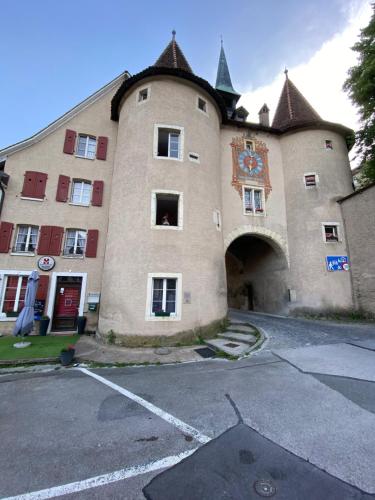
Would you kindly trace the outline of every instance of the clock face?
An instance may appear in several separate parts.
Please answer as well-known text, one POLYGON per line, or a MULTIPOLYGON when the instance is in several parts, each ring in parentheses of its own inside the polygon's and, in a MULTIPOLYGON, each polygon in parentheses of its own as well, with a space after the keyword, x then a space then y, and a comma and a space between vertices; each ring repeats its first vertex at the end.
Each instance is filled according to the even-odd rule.
POLYGON ((239 166, 243 172, 251 176, 260 173, 262 170, 264 165, 261 157, 255 152, 251 150, 246 149, 239 154, 239 166))

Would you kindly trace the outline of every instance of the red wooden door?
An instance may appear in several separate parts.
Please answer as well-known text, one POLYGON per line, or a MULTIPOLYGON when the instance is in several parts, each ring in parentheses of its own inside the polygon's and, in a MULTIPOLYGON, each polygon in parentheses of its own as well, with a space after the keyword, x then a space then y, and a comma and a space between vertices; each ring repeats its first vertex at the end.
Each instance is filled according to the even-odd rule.
POLYGON ((81 284, 68 284, 64 283, 57 285, 53 321, 53 329, 58 330, 71 330, 76 328, 77 320, 79 309, 81 290, 81 284))

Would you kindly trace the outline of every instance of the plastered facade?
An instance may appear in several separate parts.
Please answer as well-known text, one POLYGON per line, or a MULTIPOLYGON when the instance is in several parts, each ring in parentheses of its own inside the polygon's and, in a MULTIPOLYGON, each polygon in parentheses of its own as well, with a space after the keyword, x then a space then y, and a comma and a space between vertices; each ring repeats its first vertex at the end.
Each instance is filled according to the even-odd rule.
MULTIPOLYGON (((326 309, 353 307, 351 279, 348 272, 327 272, 325 262, 326 255, 347 255, 344 224, 337 199, 351 192, 351 178, 344 136, 329 130, 298 130, 284 135, 252 125, 224 124, 216 101, 199 84, 177 77, 159 75, 142 78, 122 97, 118 122, 110 120, 110 102, 117 89, 116 85, 37 142, 17 151, 5 152, 6 160, 5 171, 11 176, 0 220, 16 224, 59 225, 65 228, 99 229, 97 258, 74 258, 56 257, 56 267, 48 273, 87 273, 83 312, 88 316, 88 328, 105 336, 111 331, 120 336, 166 336, 203 327, 227 314, 227 280, 241 287, 249 280, 255 284, 254 308, 271 312, 288 312, 299 308, 326 309), (269 186, 262 215, 244 214, 243 196, 233 183, 233 138, 258 141, 266 146, 269 186), (101 207, 80 207, 54 201, 59 174, 77 178, 104 181, 104 199, 101 207), (107 161, 82 159, 62 152, 66 128, 93 135, 108 137, 107 161), (174 317, 151 317, 150 309, 150 285, 153 276, 175 277, 178 281, 178 314, 174 317), (157 191, 183 194, 182 223, 179 229, 152 226, 152 195, 157 191), (155 149, 155 129, 157 125, 182 130, 180 159, 158 158, 155 149), (20 199, 25 170, 35 170, 48 173, 46 196, 42 202, 20 199), (257 239, 254 260, 241 265, 231 256, 226 260, 227 251, 238 238, 249 235, 257 239), (340 241, 336 243, 323 242, 322 225, 325 221, 336 222, 340 228, 340 241), (87 312, 87 296, 88 292, 101 292, 99 313, 87 312), (305 189, 303 177, 307 171, 319 174, 319 185, 313 189, 305 189), (149 92, 147 101, 139 102, 139 91, 146 88, 149 92), (206 112, 197 108, 198 96, 206 102, 206 112), (333 140, 333 150, 324 150, 325 139, 333 140), (199 162, 189 160, 189 152, 199 155, 199 162)), ((3 276, 9 270, 30 271, 36 267, 37 255, 25 257, 2 253, 0 259, 3 276)), ((2 316, 0 326, 2 332, 10 332, 13 322, 2 316)), ((53 311, 54 289, 49 292, 46 307, 53 311)), ((250 177, 242 183, 251 188, 254 183, 250 177)), ((234 306, 247 308, 243 298, 234 306)))

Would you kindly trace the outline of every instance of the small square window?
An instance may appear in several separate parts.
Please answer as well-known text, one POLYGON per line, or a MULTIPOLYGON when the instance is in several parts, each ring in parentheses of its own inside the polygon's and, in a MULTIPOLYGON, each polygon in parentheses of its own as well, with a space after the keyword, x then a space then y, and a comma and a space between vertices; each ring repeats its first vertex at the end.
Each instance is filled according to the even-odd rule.
POLYGON ((244 187, 243 190, 243 200, 244 214, 260 215, 264 215, 263 190, 254 188, 244 187))
POLYGON ((141 90, 140 90, 138 94, 138 102, 142 102, 147 100, 149 95, 149 91, 148 88, 146 88, 141 90))
POLYGON ((339 240, 338 227, 339 226, 331 224, 333 225, 324 225, 323 224, 325 241, 328 242, 338 242, 339 240))
POLYGON ((207 104, 205 100, 199 97, 198 100, 198 109, 206 113, 207 111, 207 104))
POLYGON ((87 206, 90 204, 91 196, 91 188, 92 190, 91 182, 82 180, 73 180, 71 195, 71 203, 87 206))
POLYGON ((333 150, 333 145, 332 140, 325 140, 325 149, 329 150, 333 150))
POLYGON ((90 159, 94 159, 96 154, 96 137, 80 134, 78 138, 77 150, 76 155, 81 157, 90 159))
POLYGON ((86 231, 78 229, 67 229, 63 253, 64 256, 77 257, 83 257, 85 249, 86 243, 86 231))
POLYGON ((171 158, 180 159, 180 137, 181 131, 172 129, 162 128, 158 128, 158 133, 157 156, 160 157, 166 157, 171 158))
POLYGON ((18 227, 15 245, 13 248, 13 252, 18 253, 34 253, 36 249, 38 234, 38 227, 36 226, 19 225, 18 227))
POLYGON ((245 143, 245 149, 250 151, 254 151, 254 142, 250 140, 246 140, 245 143))
POLYGON ((316 187, 317 185, 318 179, 316 174, 312 173, 310 174, 305 174, 304 177, 305 188, 312 187, 316 187))

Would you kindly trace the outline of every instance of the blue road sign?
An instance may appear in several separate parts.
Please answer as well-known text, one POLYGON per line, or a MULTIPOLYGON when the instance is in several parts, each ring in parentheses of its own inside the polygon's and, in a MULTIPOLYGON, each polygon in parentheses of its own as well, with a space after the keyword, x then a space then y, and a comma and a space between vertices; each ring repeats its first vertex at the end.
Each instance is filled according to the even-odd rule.
POLYGON ((326 262, 327 270, 330 271, 348 271, 349 267, 348 256, 326 256, 326 262))

